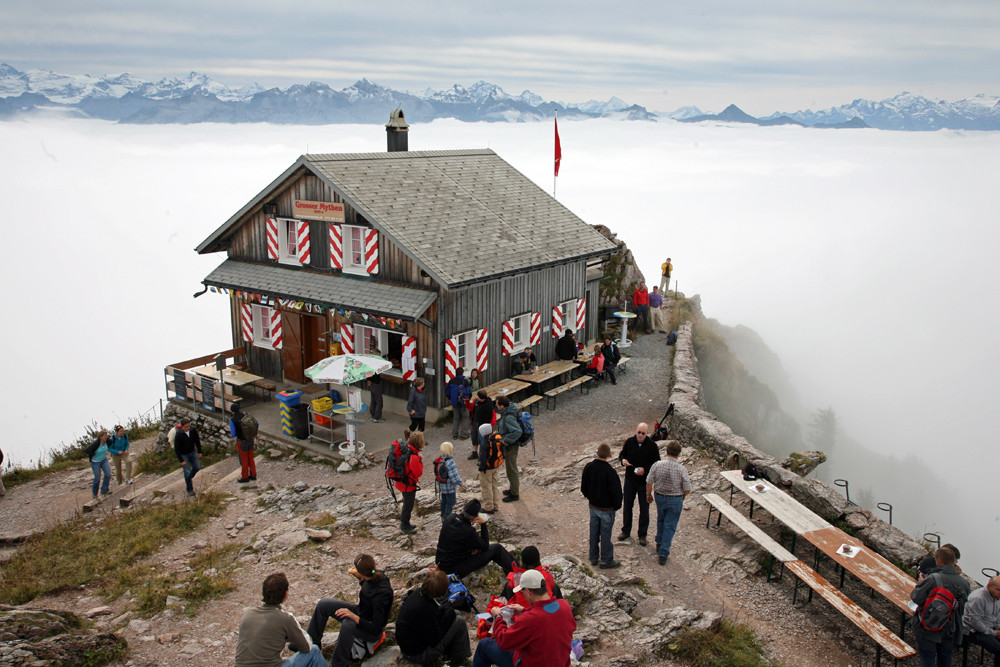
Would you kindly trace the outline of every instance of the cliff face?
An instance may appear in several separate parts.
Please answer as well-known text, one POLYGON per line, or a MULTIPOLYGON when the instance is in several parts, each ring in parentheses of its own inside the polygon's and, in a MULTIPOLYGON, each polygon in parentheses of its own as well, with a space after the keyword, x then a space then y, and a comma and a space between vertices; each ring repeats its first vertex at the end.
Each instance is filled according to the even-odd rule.
POLYGON ((604 265, 604 277, 601 282, 599 305, 612 307, 619 309, 629 309, 631 305, 631 295, 641 282, 646 282, 643 274, 636 265, 633 255, 624 242, 616 238, 615 234, 607 227, 602 225, 594 225, 595 229, 618 246, 619 250, 604 265))

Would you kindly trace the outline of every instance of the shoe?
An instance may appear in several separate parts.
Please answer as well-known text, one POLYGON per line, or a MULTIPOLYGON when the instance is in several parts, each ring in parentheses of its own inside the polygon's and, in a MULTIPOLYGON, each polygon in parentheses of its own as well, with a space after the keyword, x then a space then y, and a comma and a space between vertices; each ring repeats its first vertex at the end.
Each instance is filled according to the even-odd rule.
POLYGON ((482 509, 481 512, 485 514, 491 515, 496 513, 499 510, 495 509, 491 510, 482 509))
POLYGON ((92 499, 96 501, 97 499, 98 501, 98 495, 96 494, 92 494, 92 499))
POLYGON ((370 420, 373 423, 380 423, 384 422, 384 419, 378 419, 374 418, 370 420))
POLYGON ((509 496, 511 495, 511 491, 508 489, 506 489, 502 491, 502 495, 505 496, 509 496))
POLYGON ((665 565, 667 561, 667 557, 665 556, 659 556, 658 561, 659 565, 663 566, 665 565))
POLYGON ((502 502, 512 502, 520 500, 518 495, 508 495, 502 498, 502 502))
POLYGON ((474 460, 478 458, 478 453, 474 451, 472 452, 471 452, 467 458, 469 460, 474 460))
POLYGON ((416 532, 417 532, 417 528, 411 525, 409 526, 400 526, 400 529, 403 533, 408 534, 412 534, 416 532))
POLYGON ((250 481, 249 478, 239 478, 237 481, 237 483, 244 484, 242 483, 247 483, 250 481))
POLYGON ((621 562, 614 560, 606 563, 600 563, 599 566, 600 569, 615 569, 621 566, 621 562))
POLYGON ((599 562, 598 560, 591 560, 590 563, 593 566, 598 566, 599 562))
POLYGON ((643 547, 647 546, 647 542, 646 538, 639 538, 638 541, 639 546, 643 547))
POLYGON ((127 480, 127 484, 131 485, 132 483, 133 485, 134 480, 130 478, 130 479, 127 480))
POLYGON ((629 534, 623 532, 617 537, 617 541, 625 541, 629 539, 630 538, 629 534))
POLYGON ((186 492, 188 496, 194 496, 196 495, 194 491, 192 490, 190 490, 186 492))
POLYGON ((256 481, 257 479, 257 477, 255 476, 250 476, 249 479, 251 481, 256 481))

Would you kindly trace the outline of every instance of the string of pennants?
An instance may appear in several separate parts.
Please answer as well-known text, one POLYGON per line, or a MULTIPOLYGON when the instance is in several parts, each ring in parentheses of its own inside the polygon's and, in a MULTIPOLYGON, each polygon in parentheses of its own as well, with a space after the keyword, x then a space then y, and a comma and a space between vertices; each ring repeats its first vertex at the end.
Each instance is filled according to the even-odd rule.
MULTIPOLYGON (((250 302, 260 303, 267 306, 274 307, 279 305, 286 309, 293 310, 304 310, 310 313, 320 314, 335 310, 327 306, 289 299, 280 299, 259 294, 219 287, 209 286, 209 291, 213 293, 232 295, 250 302)), ((405 328, 404 320, 376 316, 351 310, 336 309, 337 314, 351 318, 358 317, 364 322, 373 324, 377 322, 392 329, 401 329, 405 328)))

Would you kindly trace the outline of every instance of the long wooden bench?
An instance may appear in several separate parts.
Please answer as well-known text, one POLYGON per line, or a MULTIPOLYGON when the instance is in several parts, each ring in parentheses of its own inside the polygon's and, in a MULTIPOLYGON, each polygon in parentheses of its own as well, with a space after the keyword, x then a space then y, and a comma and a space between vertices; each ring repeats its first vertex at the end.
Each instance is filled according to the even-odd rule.
MULTIPOLYGON (((167 390, 173 392, 178 399, 189 401, 193 399, 196 404, 205 404, 204 397, 202 390, 200 378, 193 383, 185 372, 184 386, 181 392, 178 392, 176 377, 173 373, 175 369, 167 367, 165 377, 167 390)), ((219 381, 212 381, 215 391, 213 397, 214 408, 221 410, 224 408, 228 410, 229 405, 235 402, 238 403, 243 399, 229 387, 223 384, 223 393, 221 397, 218 392, 219 381)))
POLYGON ((546 397, 542 395, 534 395, 526 399, 517 402, 518 408, 523 409, 528 408, 532 415, 538 414, 538 408, 536 404, 546 397))
POLYGON ((592 376, 583 376, 570 381, 563 385, 554 388, 544 393, 546 400, 546 407, 551 410, 556 408, 556 403, 558 395, 576 388, 580 387, 581 393, 585 394, 589 393, 589 384, 593 378, 592 376))
MULTIPOLYGON (((714 512, 719 512, 717 526, 724 515, 770 554, 772 565, 775 558, 798 578, 793 593, 793 606, 797 601, 797 594, 800 584, 810 588, 810 602, 814 591, 876 643, 876 665, 880 665, 882 649, 897 660, 915 655, 916 651, 891 631, 842 593, 838 589, 773 539, 716 494, 703 494, 704 499, 709 503, 708 527, 714 512)), ((768 577, 770 581, 771 568, 769 564, 768 577)))
POLYGON ((632 357, 622 355, 618 363, 615 368, 622 373, 627 373, 627 365, 631 358, 632 357))

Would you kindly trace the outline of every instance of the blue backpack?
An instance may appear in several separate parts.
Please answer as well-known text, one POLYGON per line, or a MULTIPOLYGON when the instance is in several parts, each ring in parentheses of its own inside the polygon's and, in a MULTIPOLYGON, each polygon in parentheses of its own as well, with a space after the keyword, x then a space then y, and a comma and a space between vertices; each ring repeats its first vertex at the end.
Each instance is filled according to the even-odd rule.
POLYGON ((456 574, 448 574, 449 585, 448 598, 450 604, 454 610, 478 613, 475 603, 475 599, 461 580, 456 574))

